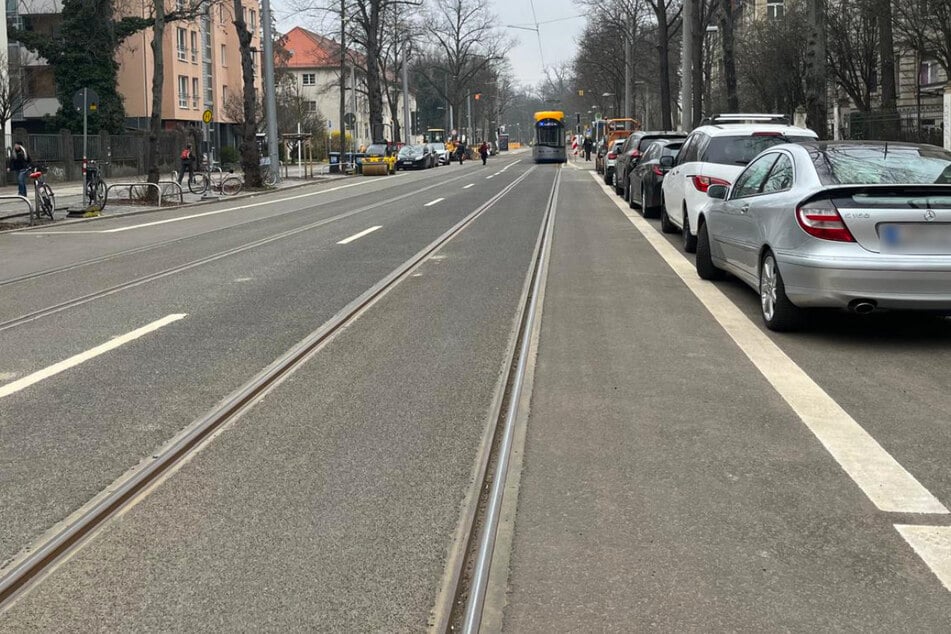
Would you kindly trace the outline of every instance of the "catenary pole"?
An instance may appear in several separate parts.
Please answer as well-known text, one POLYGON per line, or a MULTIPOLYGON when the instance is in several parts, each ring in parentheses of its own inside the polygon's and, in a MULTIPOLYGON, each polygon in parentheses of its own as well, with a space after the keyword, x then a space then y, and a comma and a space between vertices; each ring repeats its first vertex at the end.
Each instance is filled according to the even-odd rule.
POLYGON ((271 173, 278 183, 281 179, 281 175, 278 154, 278 133, 276 106, 273 45, 270 0, 261 0, 261 14, 263 45, 264 86, 266 118, 268 133, 268 150, 271 173))
POLYGON ((405 39, 402 44, 402 82, 403 104, 403 128, 402 141, 406 143, 410 143, 410 118, 409 95, 408 66, 408 61, 406 44, 405 39))

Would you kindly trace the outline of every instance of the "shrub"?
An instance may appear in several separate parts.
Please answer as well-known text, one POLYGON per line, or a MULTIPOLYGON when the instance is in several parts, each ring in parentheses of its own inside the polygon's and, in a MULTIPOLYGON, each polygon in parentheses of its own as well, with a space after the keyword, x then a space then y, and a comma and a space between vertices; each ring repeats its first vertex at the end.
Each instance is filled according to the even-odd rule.
POLYGON ((237 164, 239 161, 239 153, 236 147, 230 146, 221 147, 220 158, 221 165, 228 164, 237 164))

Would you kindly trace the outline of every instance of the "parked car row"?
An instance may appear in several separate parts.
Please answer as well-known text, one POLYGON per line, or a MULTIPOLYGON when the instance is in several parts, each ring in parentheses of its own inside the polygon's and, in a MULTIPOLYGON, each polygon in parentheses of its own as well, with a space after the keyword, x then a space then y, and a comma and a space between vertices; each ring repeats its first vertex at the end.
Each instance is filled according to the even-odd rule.
POLYGON ((401 148, 397 156, 396 169, 426 169, 435 167, 440 164, 448 164, 448 158, 443 162, 443 155, 449 156, 444 144, 437 144, 442 146, 441 150, 437 150, 434 144, 425 143, 416 145, 406 145, 401 148))
POLYGON ((861 315, 879 310, 917 310, 951 316, 951 152, 932 146, 881 141, 819 141, 814 131, 789 125, 772 115, 730 115, 713 119, 685 136, 661 133, 644 147, 631 136, 619 150, 611 181, 616 192, 649 218, 658 207, 662 232, 681 234, 684 251, 696 253, 696 269, 701 278, 714 281, 732 273, 760 294, 760 312, 767 328, 779 331, 801 328, 817 309, 846 309, 861 315))

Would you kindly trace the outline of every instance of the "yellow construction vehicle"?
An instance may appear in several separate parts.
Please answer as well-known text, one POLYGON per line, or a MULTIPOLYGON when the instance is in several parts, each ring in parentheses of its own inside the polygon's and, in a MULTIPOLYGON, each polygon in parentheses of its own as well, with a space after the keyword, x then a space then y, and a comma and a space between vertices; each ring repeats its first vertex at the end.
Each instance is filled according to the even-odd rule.
POLYGON ((393 152, 389 144, 383 143, 377 143, 369 146, 366 151, 366 155, 363 159, 362 164, 362 175, 386 175, 394 173, 397 158, 395 152, 393 152))

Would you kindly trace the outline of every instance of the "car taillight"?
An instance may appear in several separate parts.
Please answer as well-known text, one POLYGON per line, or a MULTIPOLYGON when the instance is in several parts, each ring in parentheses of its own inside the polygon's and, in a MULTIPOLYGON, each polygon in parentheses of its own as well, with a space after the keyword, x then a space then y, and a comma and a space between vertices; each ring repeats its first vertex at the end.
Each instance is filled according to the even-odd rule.
POLYGON ((615 160, 617 156, 617 154, 613 152, 609 152, 606 157, 610 160, 615 160))
POLYGON ((663 170, 657 165, 652 166, 652 170, 654 174, 659 176, 663 176, 664 174, 663 170))
POLYGON ((854 238, 846 226, 833 203, 828 200, 820 200, 807 203, 799 207, 796 212, 797 221, 804 231, 810 235, 824 240, 847 242, 855 242, 854 238))
POLYGON ((724 185, 728 187, 732 184, 728 181, 718 178, 708 176, 694 175, 692 178, 693 184, 696 189, 701 192, 706 193, 711 185, 724 185))
POLYGON ((638 149, 635 149, 630 152, 630 156, 632 159, 636 159, 640 157, 641 153, 638 149))

